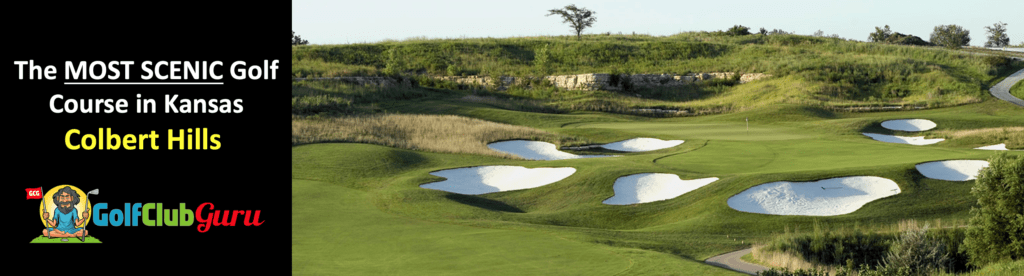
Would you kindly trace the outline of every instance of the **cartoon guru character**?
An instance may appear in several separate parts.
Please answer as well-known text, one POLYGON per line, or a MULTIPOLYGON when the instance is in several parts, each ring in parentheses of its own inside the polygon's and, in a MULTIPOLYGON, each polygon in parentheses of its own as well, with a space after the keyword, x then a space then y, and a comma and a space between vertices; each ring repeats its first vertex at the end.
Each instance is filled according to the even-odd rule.
POLYGON ((69 186, 67 186, 57 191, 53 196, 53 202, 57 205, 54 209, 52 219, 50 213, 44 210, 43 216, 46 221, 51 227, 43 230, 43 235, 50 237, 83 237, 88 235, 88 231, 82 228, 76 226, 84 223, 89 217, 89 209, 85 207, 80 218, 79 213, 75 206, 80 202, 80 195, 73 189, 69 186))

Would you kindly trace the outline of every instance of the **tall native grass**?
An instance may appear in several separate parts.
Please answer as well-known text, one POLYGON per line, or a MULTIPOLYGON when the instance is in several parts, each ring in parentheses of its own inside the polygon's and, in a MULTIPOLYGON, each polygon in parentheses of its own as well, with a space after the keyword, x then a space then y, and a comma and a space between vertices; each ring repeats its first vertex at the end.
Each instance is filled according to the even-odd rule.
POLYGON ((546 141, 558 144, 581 144, 587 142, 576 139, 557 135, 543 131, 526 127, 491 122, 472 118, 450 115, 420 115, 389 114, 385 115, 371 115, 349 116, 329 118, 292 116, 292 145, 314 143, 339 142, 368 143, 406 149, 445 153, 461 153, 494 156, 517 159, 516 157, 489 149, 486 145, 491 142, 518 139, 546 141))
POLYGON ((1024 149, 1024 127, 1000 127, 996 128, 969 129, 965 130, 949 130, 935 131, 933 135, 939 137, 945 138, 953 145, 961 145, 982 146, 1005 143, 1007 148, 1012 149, 1024 149))

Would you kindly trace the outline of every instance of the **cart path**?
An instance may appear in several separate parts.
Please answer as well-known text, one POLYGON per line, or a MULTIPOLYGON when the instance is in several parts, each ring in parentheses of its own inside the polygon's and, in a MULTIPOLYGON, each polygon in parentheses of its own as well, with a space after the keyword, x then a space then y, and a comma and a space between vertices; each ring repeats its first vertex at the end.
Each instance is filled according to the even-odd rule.
POLYGON ((727 253, 709 258, 705 262, 709 264, 752 275, 756 275, 758 272, 768 270, 767 267, 749 263, 741 260, 741 256, 751 253, 751 248, 741 250, 727 253))
POLYGON ((998 83, 990 89, 990 93, 995 97, 1002 100, 1012 103, 1019 106, 1024 107, 1024 100, 1015 97, 1009 93, 1009 89, 1016 83, 1024 78, 1024 68, 1014 73, 1006 78, 1002 81, 998 83))

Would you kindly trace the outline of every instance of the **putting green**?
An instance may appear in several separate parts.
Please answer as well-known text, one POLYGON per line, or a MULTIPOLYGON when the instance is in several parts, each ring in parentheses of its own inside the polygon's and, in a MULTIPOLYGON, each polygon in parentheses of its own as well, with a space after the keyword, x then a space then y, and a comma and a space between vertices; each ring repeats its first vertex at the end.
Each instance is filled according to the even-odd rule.
POLYGON ((96 238, 91 236, 87 236, 84 242, 77 238, 67 238, 66 237, 67 241, 62 241, 62 238, 48 238, 44 236, 40 235, 34 239, 29 243, 66 243, 70 244, 79 243, 79 244, 84 243, 102 243, 96 238))

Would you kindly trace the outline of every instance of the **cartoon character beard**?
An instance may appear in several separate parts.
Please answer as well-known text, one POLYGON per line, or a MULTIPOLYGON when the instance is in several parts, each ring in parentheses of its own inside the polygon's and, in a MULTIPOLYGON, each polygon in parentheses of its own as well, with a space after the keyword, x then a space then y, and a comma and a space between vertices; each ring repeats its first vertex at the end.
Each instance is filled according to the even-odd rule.
POLYGON ((57 206, 58 209, 61 213, 66 214, 70 213, 74 208, 75 207, 72 203, 71 201, 66 201, 64 202, 56 202, 57 206), (64 207, 64 203, 68 205, 68 207, 64 207))

